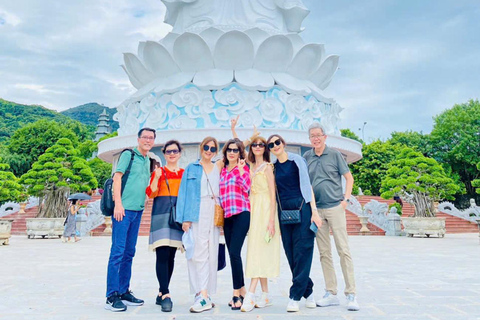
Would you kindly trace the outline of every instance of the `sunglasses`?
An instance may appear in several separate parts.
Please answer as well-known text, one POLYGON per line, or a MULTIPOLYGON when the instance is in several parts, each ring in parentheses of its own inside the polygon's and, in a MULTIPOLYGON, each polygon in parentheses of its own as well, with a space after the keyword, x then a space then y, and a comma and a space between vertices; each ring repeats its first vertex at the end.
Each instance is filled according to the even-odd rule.
POLYGON ((268 144, 268 148, 271 149, 273 149, 275 145, 277 146, 281 145, 282 142, 279 139, 275 141, 268 144))
POLYGON ((180 151, 177 149, 173 149, 171 150, 166 150, 165 153, 166 155, 175 154, 175 155, 179 153, 180 151))
POLYGON ((252 143, 251 146, 255 148, 264 148, 265 146, 265 144, 263 143, 252 143))
POLYGON ((239 149, 237 148, 232 148, 234 149, 230 148, 227 148, 227 153, 235 153, 235 154, 239 153, 239 149))
POLYGON ((204 151, 209 151, 209 149, 212 153, 216 153, 217 151, 217 147, 211 147, 207 145, 204 145, 203 148, 204 151))

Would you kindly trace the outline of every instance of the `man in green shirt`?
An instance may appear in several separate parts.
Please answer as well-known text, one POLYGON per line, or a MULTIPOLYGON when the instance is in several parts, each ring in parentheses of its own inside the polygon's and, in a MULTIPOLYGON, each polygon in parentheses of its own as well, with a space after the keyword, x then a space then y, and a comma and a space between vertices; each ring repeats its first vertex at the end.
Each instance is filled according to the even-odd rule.
POLYGON ((129 289, 131 274, 131 268, 136 246, 141 218, 145 204, 145 190, 148 185, 150 176, 150 160, 147 154, 154 145, 156 134, 155 129, 143 128, 138 133, 138 146, 131 152, 126 151, 121 154, 114 174, 113 193, 115 204, 112 220, 112 245, 108 264, 106 301, 105 309, 113 311, 125 311, 128 305, 143 305, 144 301, 135 297, 129 289), (133 155, 129 176, 122 191, 122 177, 126 172, 133 155))
POLYGON ((356 299, 353 263, 349 249, 345 210, 350 199, 354 180, 346 162, 340 152, 325 145, 327 136, 322 126, 318 123, 313 123, 309 128, 309 137, 313 148, 304 153, 304 157, 307 162, 309 173, 319 215, 323 222, 316 235, 317 245, 320 253, 320 257, 326 288, 326 292, 323 298, 316 303, 322 307, 340 304, 337 295, 337 285, 336 276, 333 264, 330 239, 330 230, 331 228, 340 261, 345 283, 345 294, 347 298, 347 309, 351 311, 360 310, 356 299), (345 179, 346 183, 344 194, 342 186, 342 175, 345 179))

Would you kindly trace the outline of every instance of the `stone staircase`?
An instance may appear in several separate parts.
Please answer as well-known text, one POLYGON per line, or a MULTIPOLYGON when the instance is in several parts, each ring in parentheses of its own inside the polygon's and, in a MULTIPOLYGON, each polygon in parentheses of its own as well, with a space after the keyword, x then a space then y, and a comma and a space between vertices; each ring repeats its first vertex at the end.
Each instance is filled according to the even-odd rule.
POLYGON ((12 224, 11 234, 14 235, 26 235, 26 219, 29 218, 35 218, 38 212, 38 207, 32 207, 34 208, 25 209, 25 213, 19 213, 19 212, 9 215, 4 218, 8 219, 12 219, 14 220, 12 224))
MULTIPOLYGON (((437 216, 446 218, 446 225, 447 233, 474 233, 478 232, 478 228, 476 224, 463 219, 440 212, 437 216)), ((25 210, 24 214, 17 213, 4 217, 9 219, 13 219, 12 230, 13 235, 26 235, 26 223, 25 219, 36 217, 38 210, 37 206, 25 210)), ((151 213, 153 203, 153 199, 148 199, 142 218, 139 233, 140 236, 149 236, 151 213)), ((347 224, 347 233, 352 236, 363 235, 360 231, 361 225, 357 216, 353 213, 347 210, 346 214, 347 224)), ((393 200, 387 200, 374 196, 358 196, 357 198, 362 206, 373 200, 389 204, 393 203, 393 200)), ((385 231, 368 222, 367 228, 371 231, 368 235, 385 235, 385 231)), ((414 212, 413 206, 404 202, 402 217, 412 216, 414 212)), ((105 223, 92 231, 91 236, 104 236, 105 223)), ((101 196, 93 196, 91 200, 83 200, 82 203, 86 203, 100 200, 101 196)))

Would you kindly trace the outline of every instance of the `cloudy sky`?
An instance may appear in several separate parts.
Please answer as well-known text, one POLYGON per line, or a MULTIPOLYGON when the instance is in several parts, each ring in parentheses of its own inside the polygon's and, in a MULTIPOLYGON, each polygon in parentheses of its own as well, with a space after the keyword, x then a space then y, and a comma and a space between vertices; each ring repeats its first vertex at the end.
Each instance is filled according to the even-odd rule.
MULTIPOLYGON (((362 125, 367 122, 363 134, 367 142, 379 138, 386 139, 392 131, 412 130, 430 132, 432 125, 432 117, 457 103, 462 103, 480 97, 480 0, 303 0, 311 12, 304 22, 305 31, 301 34, 307 42, 325 43, 327 54, 340 54, 340 68, 324 95, 335 98, 343 108, 341 127, 351 129, 362 137, 362 125)), ((26 104, 39 104, 55 110, 62 110, 90 102, 97 102, 113 108, 135 91, 120 66, 123 62, 122 52, 135 52, 139 41, 160 39, 172 29, 162 22, 166 10, 160 0, 71 0, 67 1, 49 0, 2 0, 0 4, 0 98, 26 104)))

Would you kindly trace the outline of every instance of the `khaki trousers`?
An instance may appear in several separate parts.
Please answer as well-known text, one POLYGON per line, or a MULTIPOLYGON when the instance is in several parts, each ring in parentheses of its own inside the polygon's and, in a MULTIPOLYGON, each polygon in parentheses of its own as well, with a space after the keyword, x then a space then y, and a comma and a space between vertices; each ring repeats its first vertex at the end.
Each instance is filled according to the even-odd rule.
POLYGON ((333 263, 330 236, 330 228, 332 231, 336 248, 339 255, 342 270, 345 283, 345 294, 355 294, 354 267, 349 248, 345 211, 340 204, 336 207, 325 209, 317 209, 323 224, 316 234, 317 245, 320 255, 320 259, 327 291, 337 295, 337 281, 333 263))

